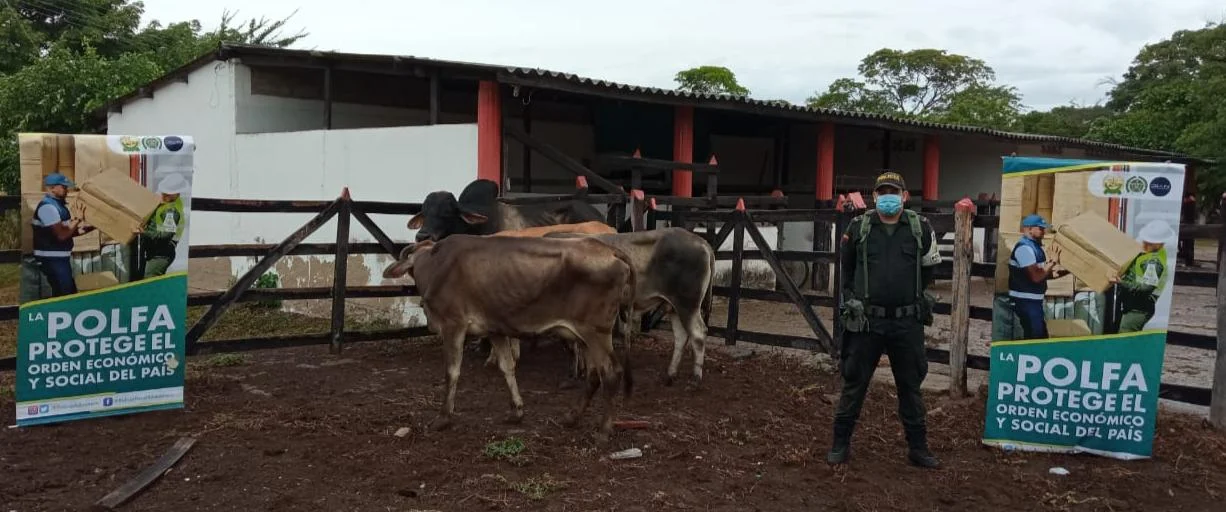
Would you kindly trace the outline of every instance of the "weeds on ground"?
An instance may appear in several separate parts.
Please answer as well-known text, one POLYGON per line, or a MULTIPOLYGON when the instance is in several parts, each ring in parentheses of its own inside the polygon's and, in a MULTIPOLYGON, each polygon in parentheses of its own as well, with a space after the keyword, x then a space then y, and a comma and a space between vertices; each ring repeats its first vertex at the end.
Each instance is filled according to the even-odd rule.
POLYGON ((526 448, 526 444, 520 439, 516 437, 511 437, 502 441, 493 441, 487 444, 484 449, 484 454, 488 457, 495 460, 509 460, 518 457, 526 448))
POLYGON ((565 488, 564 484, 554 479, 547 473, 539 477, 533 477, 528 480, 511 484, 511 488, 532 500, 541 500, 547 497, 550 493, 565 488))
POLYGON ((206 367, 227 367, 240 366, 247 363, 247 356, 243 354, 231 353, 227 353, 223 354, 218 354, 213 356, 201 364, 206 367))

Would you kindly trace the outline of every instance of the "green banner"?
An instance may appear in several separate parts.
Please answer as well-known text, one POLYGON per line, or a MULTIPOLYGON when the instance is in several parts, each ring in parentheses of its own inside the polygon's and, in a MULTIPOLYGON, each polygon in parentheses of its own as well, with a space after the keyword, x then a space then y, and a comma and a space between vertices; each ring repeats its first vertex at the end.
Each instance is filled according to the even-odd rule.
POLYGON ((22 224, 27 228, 23 237, 17 338, 16 421, 21 426, 183 407, 190 207, 195 143, 191 137, 174 135, 100 135, 27 133, 17 135, 22 163, 22 224))
POLYGON ((1125 459, 1150 457, 1166 335, 1165 331, 1143 331, 1105 336, 1025 341, 996 342, 991 349, 990 390, 983 443, 1003 448, 1074 453, 1083 452, 1125 459))
POLYGON ((17 425, 26 425, 183 407, 187 274, 181 272, 91 292, 27 303, 20 307, 19 330, 22 340, 19 346, 16 390, 17 394, 17 425))
POLYGON ((1122 459, 1149 458, 1151 454, 1173 290, 1179 228, 1185 201, 1183 191, 1184 165, 1169 163, 1101 161, 1006 156, 1003 160, 997 251, 989 392, 983 443, 1007 449, 1093 454, 1122 459))

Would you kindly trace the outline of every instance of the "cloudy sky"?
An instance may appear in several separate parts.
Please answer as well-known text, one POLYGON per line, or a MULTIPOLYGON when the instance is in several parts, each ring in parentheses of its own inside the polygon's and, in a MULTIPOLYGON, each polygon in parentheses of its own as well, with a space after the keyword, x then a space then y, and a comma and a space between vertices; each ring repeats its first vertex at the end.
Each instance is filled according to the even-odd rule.
POLYGON ((754 0, 622 0, 614 2, 471 0, 346 0, 264 0, 249 3, 236 0, 144 0, 147 19, 170 21, 197 18, 208 28, 216 25, 224 9, 238 10, 238 19, 264 16, 277 19, 299 10, 290 21, 289 33, 302 28, 311 34, 297 47, 363 53, 385 53, 543 68, 633 84, 672 88, 675 71, 704 64, 728 66, 757 99, 784 99, 798 103, 839 77, 855 76, 859 59, 878 48, 939 48, 985 60, 996 71, 998 82, 1018 86, 1028 107, 1043 109, 1073 101, 1090 105, 1102 99, 1109 87, 1103 81, 1120 77, 1143 44, 1160 41, 1176 30, 1201 28, 1208 22, 1226 21, 1226 4, 1219 0, 754 0))

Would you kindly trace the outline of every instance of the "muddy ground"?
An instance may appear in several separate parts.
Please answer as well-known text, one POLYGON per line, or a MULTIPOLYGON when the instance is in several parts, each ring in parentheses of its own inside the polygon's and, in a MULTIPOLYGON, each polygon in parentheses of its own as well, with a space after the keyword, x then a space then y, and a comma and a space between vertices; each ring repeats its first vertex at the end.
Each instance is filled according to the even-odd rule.
MULTIPOLYGON (((461 416, 453 431, 426 431, 440 401, 441 354, 432 340, 354 344, 339 359, 322 346, 218 356, 190 361, 186 409, 0 431, 0 510, 81 510, 134 476, 183 436, 196 436, 198 443, 168 474, 122 509, 131 511, 176 510, 897 510, 1172 510, 1205 511, 1226 509, 1226 436, 1208 430, 1198 418, 1160 411, 1153 460, 1126 462, 1090 456, 1005 453, 979 445, 984 415, 982 397, 954 402, 929 394, 931 446, 946 468, 930 472, 906 465, 894 396, 884 385, 870 391, 849 467, 834 471, 822 461, 829 439, 835 378, 813 360, 728 349, 712 338, 702 390, 659 384, 671 341, 661 332, 660 340, 636 343, 634 395, 624 404, 619 418, 649 421, 648 429, 619 431, 609 446, 598 447, 592 437, 597 417, 593 410, 578 429, 556 424, 579 391, 558 389, 568 358, 560 349, 525 350, 518 376, 529 412, 522 426, 501 423, 509 404, 502 377, 470 354, 465 359, 457 403, 461 416), (632 446, 643 450, 642 458, 611 461, 606 455, 632 446), (1048 474, 1056 466, 1070 470, 1068 477, 1048 474), (410 430, 403 438, 393 434, 404 426, 410 430)), ((0 420, 13 424, 12 396, 0 396, 0 420)))

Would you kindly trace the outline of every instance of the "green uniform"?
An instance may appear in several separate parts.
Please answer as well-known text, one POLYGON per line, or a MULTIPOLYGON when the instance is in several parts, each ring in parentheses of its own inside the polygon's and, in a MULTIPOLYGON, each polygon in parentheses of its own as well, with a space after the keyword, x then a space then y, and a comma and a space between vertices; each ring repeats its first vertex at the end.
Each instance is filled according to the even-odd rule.
POLYGON ((1167 254, 1165 246, 1157 251, 1142 253, 1135 258, 1118 284, 1118 295, 1123 311, 1118 332, 1136 332, 1142 330, 1144 326, 1154 315, 1156 303, 1168 281, 1167 254))
POLYGON ((924 326, 931 323, 930 305, 924 305, 924 290, 932 281, 932 270, 940 261, 935 235, 927 220, 906 209, 897 224, 884 224, 876 213, 871 211, 852 220, 843 238, 841 252, 842 283, 844 297, 863 310, 864 325, 849 326, 844 334, 840 363, 843 387, 834 422, 835 438, 849 439, 859 417, 865 396, 882 354, 889 357, 899 400, 898 411, 910 448, 926 450, 926 413, 921 394, 921 384, 928 372, 924 332, 924 326), (867 233, 863 238, 861 222, 867 222, 867 233))
POLYGON ((149 277, 164 275, 168 267, 174 260, 177 246, 182 236, 186 224, 181 197, 169 202, 162 202, 147 220, 140 237, 141 245, 142 259, 145 263, 144 276, 149 277))

